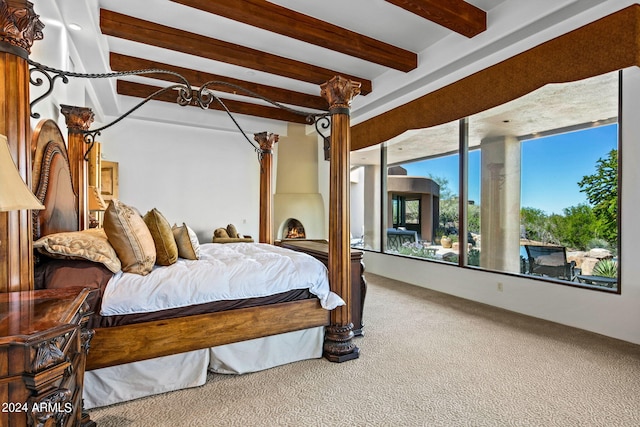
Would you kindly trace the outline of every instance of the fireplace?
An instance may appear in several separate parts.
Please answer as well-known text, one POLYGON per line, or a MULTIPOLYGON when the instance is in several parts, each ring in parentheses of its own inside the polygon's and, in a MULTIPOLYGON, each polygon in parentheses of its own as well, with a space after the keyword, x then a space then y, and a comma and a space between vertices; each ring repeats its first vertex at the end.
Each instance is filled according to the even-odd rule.
POLYGON ((328 233, 326 225, 327 209, 319 182, 323 182, 328 193, 328 175, 329 165, 318 158, 322 150, 318 136, 315 131, 307 133, 307 127, 299 124, 288 124, 286 137, 281 134, 277 146, 275 191, 273 197, 273 213, 274 239, 302 238, 307 239, 325 239, 328 233), (299 223, 292 227, 289 222, 293 220, 299 223), (296 229, 291 234, 291 229, 296 229))
POLYGON ((288 220, 283 230, 283 239, 305 239, 306 237, 305 231, 304 227, 302 223, 296 219, 293 218, 288 220))

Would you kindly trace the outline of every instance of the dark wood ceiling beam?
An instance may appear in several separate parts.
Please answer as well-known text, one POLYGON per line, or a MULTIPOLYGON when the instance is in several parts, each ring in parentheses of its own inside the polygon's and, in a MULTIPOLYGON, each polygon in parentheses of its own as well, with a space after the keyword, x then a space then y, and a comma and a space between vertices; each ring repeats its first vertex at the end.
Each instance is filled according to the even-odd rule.
POLYGON ((375 63, 405 72, 411 71, 417 67, 417 54, 309 16, 264 0, 242 0, 238 1, 218 0, 170 0, 178 3, 292 38, 375 63))
POLYGON ((486 12, 462 0, 450 0, 446 1, 438 0, 386 0, 386 1, 404 9, 465 36, 472 37, 486 30, 486 12))
MULTIPOLYGON (((228 77, 180 67, 159 62, 111 52, 110 57, 110 66, 113 71, 127 71, 147 69, 161 69, 175 72, 183 76, 194 86, 199 87, 209 81, 220 81, 242 87, 276 102, 320 110, 328 110, 328 105, 325 99, 321 97, 303 93, 228 77)), ((208 86, 213 90, 253 97, 254 96, 225 85, 212 85, 208 86)), ((159 73, 144 76, 172 82, 181 82, 178 78, 170 74, 159 73)))
POLYGON ((311 83, 319 85, 324 83, 337 75, 362 83, 362 94, 371 92, 372 85, 370 80, 301 62, 227 42, 165 26, 108 10, 100 9, 100 26, 103 34, 206 58, 311 83))
MULTIPOLYGON (((220 99, 232 113, 283 121, 288 122, 307 124, 305 116, 298 115, 282 109, 247 102, 225 99, 220 99)), ((162 88, 160 87, 121 80, 116 80, 117 94, 144 99, 162 88)), ((176 108, 180 108, 177 103, 178 92, 170 90, 156 96, 153 100, 161 101, 176 104, 176 108)), ((211 110, 223 110, 219 103, 213 101, 208 108, 211 110)), ((200 108, 193 102, 192 106, 200 108)))

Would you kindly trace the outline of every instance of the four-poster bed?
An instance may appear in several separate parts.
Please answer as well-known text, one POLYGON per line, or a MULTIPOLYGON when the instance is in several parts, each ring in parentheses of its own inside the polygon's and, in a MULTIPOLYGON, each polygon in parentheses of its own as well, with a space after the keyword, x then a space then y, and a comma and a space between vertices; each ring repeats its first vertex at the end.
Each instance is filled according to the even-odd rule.
MULTIPOLYGON (((122 368, 143 361, 170 356, 174 358, 166 362, 175 367, 175 355, 193 358, 196 351, 239 342, 270 337, 305 343, 300 335, 286 335, 296 330, 309 337, 311 348, 320 339, 318 350, 303 350, 272 363, 277 364, 323 355, 331 361, 343 361, 358 357, 359 351, 352 341, 351 307, 347 304, 342 311, 339 306, 330 311, 323 309, 317 298, 254 306, 210 313, 206 312, 193 315, 182 315, 109 327, 94 323, 95 334, 91 343, 92 350, 87 357, 87 371, 103 372, 105 368, 124 365, 113 371, 115 376, 122 377, 122 368)), ((83 176, 84 158, 79 128, 86 128, 86 122, 93 118, 84 108, 62 106, 69 130, 69 152, 67 156, 63 138, 53 121, 43 121, 36 130, 32 149, 34 161, 34 192, 49 208, 34 213, 34 241, 52 233, 80 231, 82 204, 72 190, 79 187, 77 176, 83 176), (64 169, 75 163, 80 171, 75 174, 64 169)), ((268 240, 270 233, 264 230, 270 209, 270 151, 265 150, 261 157, 261 240, 268 240)), ((340 258, 329 260, 329 279, 338 283, 342 278, 331 278, 332 266, 347 269, 346 284, 331 290, 345 293, 344 302, 351 305, 351 252, 347 246, 347 263, 342 265, 340 258)), ((234 353, 226 347, 221 347, 227 360, 219 361, 213 351, 211 365, 223 365, 220 371, 224 373, 234 353)), ((277 137, 272 135, 258 134, 255 139, 262 145, 272 145, 277 137)), ((89 407, 116 402, 99 398, 89 402, 89 407)), ((252 366, 271 367, 262 363, 249 362, 248 370, 257 369, 252 366)), ((266 345, 273 349, 276 344, 260 342, 256 345, 266 345)), ((338 111, 343 116, 346 111, 343 105, 338 111)), ((127 396, 138 397, 146 394, 127 394, 127 396)), ((94 373, 88 374, 89 384, 94 373)), ((342 201, 346 195, 338 195, 342 201)), ((344 81, 335 80, 343 85, 344 81)), ((342 87, 333 90, 342 91, 342 87)), ((191 376, 199 375, 187 372, 191 376)))
MULTIPOLYGON (((84 349, 92 348, 87 357, 87 370, 96 370, 184 355, 218 346, 312 330, 319 331, 322 338, 319 354, 333 361, 343 361, 359 357, 359 351, 352 340, 350 276, 351 256, 349 242, 349 103, 359 91, 359 84, 336 76, 321 88, 322 94, 330 105, 329 113, 332 117, 331 156, 331 178, 329 234, 328 282, 331 291, 341 297, 345 304, 331 309, 323 309, 318 298, 313 298, 255 306, 217 312, 175 317, 120 326, 95 328, 95 336, 85 334, 84 349)), ((31 217, 28 211, 11 214, 0 214, 3 221, 0 230, 9 244, 1 249, 8 255, 8 263, 3 265, 2 275, 8 278, 3 291, 34 290, 32 248, 34 239, 53 234, 81 230, 88 226, 86 211, 86 191, 83 134, 92 119, 84 110, 63 106, 63 111, 70 129, 68 155, 63 139, 50 120, 39 125, 31 148, 29 143, 30 123, 28 54, 33 41, 42 37, 42 27, 30 3, 7 8, 9 19, 16 13, 21 15, 20 28, 0 41, 0 64, 4 67, 3 81, 10 90, 3 91, 2 102, 10 108, 2 126, 18 159, 18 167, 27 183, 31 181, 33 161, 33 188, 47 208, 31 217)), ((262 204, 260 232, 261 240, 268 241, 271 237, 269 220, 270 208, 270 148, 276 140, 268 135, 263 141, 259 139, 263 182, 261 189, 262 204)), ((205 91, 202 95, 205 99, 211 94, 205 91)), ((94 308, 100 309, 100 297, 94 308)), ((296 252, 276 247, 280 251, 296 252)))

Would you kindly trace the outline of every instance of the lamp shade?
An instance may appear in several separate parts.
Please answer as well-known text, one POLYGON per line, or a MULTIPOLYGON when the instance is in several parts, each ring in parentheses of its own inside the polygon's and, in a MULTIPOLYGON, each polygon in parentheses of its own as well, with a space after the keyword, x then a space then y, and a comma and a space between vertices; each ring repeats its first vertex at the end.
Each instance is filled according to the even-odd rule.
POLYGON ((0 211, 6 211, 28 209, 44 209, 44 207, 33 194, 22 179, 11 155, 6 136, 0 134, 0 211))
POLYGON ((107 207, 106 203, 95 186, 88 186, 88 207, 89 211, 105 211, 107 207))

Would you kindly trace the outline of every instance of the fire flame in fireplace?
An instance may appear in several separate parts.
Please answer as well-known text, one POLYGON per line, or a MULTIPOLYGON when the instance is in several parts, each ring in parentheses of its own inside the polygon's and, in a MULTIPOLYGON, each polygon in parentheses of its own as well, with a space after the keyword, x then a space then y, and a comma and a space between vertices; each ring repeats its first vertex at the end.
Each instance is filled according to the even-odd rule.
POLYGON ((285 239, 304 239, 306 236, 304 228, 302 224, 298 220, 292 219, 287 224, 286 230, 286 234, 285 239))

